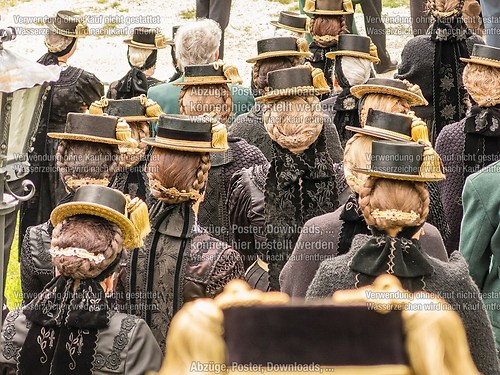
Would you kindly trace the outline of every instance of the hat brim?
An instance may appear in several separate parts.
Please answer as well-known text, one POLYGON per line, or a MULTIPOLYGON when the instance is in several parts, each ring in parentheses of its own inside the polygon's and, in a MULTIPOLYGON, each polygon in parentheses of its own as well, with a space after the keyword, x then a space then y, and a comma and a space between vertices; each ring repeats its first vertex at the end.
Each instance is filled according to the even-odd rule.
POLYGON ((76 32, 72 32, 62 29, 58 28, 55 24, 55 18, 51 17, 53 18, 50 18, 45 21, 45 25, 49 28, 49 30, 59 35, 75 38, 84 38, 89 35, 87 34, 82 34, 84 35, 76 34, 76 32))
POLYGON ((151 121, 158 121, 159 119, 159 117, 155 117, 139 116, 121 116, 120 118, 124 119, 127 122, 132 122, 151 121))
POLYGON ((290 51, 292 50, 288 51, 279 51, 265 52, 254 57, 246 60, 247 63, 254 63, 260 60, 275 57, 312 57, 312 53, 308 52, 290 51))
POLYGON ((132 249, 141 246, 138 232, 135 226, 127 217, 108 207, 94 203, 78 202, 70 202, 57 206, 52 212, 50 218, 51 222, 55 226, 67 218, 77 215, 82 214, 97 216, 114 223, 120 228, 124 237, 123 248, 132 249))
MULTIPOLYGON (((154 50, 163 49, 167 47, 159 47, 152 45, 147 45, 134 43, 132 39, 126 39, 122 41, 129 46, 130 46, 141 49, 154 50)), ((174 41, 169 39, 170 40, 166 40, 166 45, 174 45, 174 41)))
POLYGON ((255 101, 262 102, 266 102, 275 100, 283 97, 292 96, 315 96, 325 94, 331 91, 328 89, 320 89, 312 87, 294 87, 292 88, 282 89, 270 91, 270 92, 263 96, 255 98, 255 101))
POLYGON ((326 57, 331 59, 335 59, 336 56, 348 56, 352 57, 363 58, 368 60, 376 64, 380 63, 380 59, 371 55, 367 53, 356 51, 338 50, 340 51, 335 51, 326 53, 326 57))
POLYGON ((277 28, 280 28, 288 30, 294 32, 301 33, 305 33, 309 31, 309 30, 306 29, 296 28, 286 25, 282 24, 277 21, 270 21, 271 25, 272 25, 277 28))
POLYGON ((418 175, 402 174, 369 170, 370 169, 356 168, 352 168, 353 171, 371 176, 372 177, 383 178, 388 179, 408 181, 423 182, 435 182, 443 180, 447 178, 443 175, 440 177, 434 177, 418 175))
POLYGON ((410 106, 423 106, 428 105, 427 101, 423 98, 416 94, 409 91, 388 86, 374 85, 364 84, 351 87, 350 91, 352 95, 358 98, 362 98, 365 94, 383 94, 395 96, 405 99, 409 102, 410 106))
POLYGON ((198 85, 196 86, 203 85, 210 85, 225 84, 232 83, 232 81, 230 80, 220 80, 210 81, 204 80, 202 81, 193 81, 185 82, 187 81, 181 82, 173 82, 172 85, 177 86, 191 86, 198 85))
POLYGON ((389 131, 384 131, 384 129, 372 128, 367 128, 366 126, 362 128, 349 126, 346 126, 346 129, 355 133, 361 134, 378 138, 386 140, 395 141, 400 141, 405 142, 413 140, 410 136, 406 136, 402 134, 398 135, 398 133, 389 131))
POLYGON ((308 14, 323 15, 343 15, 354 14, 354 11, 338 10, 333 11, 323 10, 315 10, 313 11, 309 11, 305 12, 308 14))
POLYGON ((500 68, 500 61, 484 58, 473 56, 469 59, 465 58, 460 58, 461 61, 466 63, 483 65, 496 68, 500 68))
POLYGON ((153 137, 146 138, 142 138, 141 142, 153 147, 169 149, 177 151, 195 152, 202 153, 209 152, 207 153, 218 152, 223 152, 227 151, 230 147, 224 148, 197 147, 195 146, 185 145, 181 145, 167 142, 167 140, 163 140, 159 142, 153 137))
POLYGON ((117 145, 128 145, 130 142, 107 138, 94 136, 78 134, 66 133, 46 133, 51 138, 68 140, 83 141, 98 143, 101 143, 117 145))

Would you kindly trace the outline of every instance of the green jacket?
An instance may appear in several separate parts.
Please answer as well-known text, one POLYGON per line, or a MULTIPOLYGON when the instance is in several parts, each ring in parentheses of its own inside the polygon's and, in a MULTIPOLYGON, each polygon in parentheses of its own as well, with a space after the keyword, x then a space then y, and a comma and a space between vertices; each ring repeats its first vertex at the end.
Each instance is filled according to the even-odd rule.
MULTIPOLYGON (((184 81, 184 76, 181 76, 180 78, 172 82, 159 85, 152 87, 148 90, 147 96, 158 103, 162 109, 164 113, 171 114, 180 114, 179 109, 179 96, 183 86, 176 86, 171 83, 175 82, 176 83, 184 81)), ((229 84, 232 95, 232 113, 228 121, 228 126, 234 118, 241 114, 248 112, 254 106, 254 98, 250 89, 242 86, 229 84)))
POLYGON ((483 299, 488 310, 496 338, 497 350, 500 350, 500 227, 500 193, 498 189, 500 182, 500 161, 499 161, 468 177, 466 181, 462 195, 464 213, 461 227, 460 250, 469 265, 470 274, 478 286, 483 295, 483 299))

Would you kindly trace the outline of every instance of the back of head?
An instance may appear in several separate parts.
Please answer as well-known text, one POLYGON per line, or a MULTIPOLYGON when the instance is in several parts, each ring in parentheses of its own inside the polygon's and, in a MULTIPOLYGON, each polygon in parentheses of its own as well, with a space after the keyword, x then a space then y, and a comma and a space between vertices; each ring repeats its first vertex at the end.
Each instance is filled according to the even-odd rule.
POLYGON ((409 114, 410 110, 410 106, 407 100, 402 98, 390 95, 384 94, 377 94, 368 94, 364 96, 361 100, 360 105, 360 122, 363 127, 366 121, 368 115, 368 111, 371 107, 376 110, 393 113, 409 114))
MULTIPOLYGON (((357 57, 347 56, 340 56, 340 65, 342 73, 349 84, 349 86, 364 84, 370 78, 371 70, 371 62, 367 59, 357 57)), ((335 75, 336 70, 335 68, 334 73, 335 75)))
POLYGON ((316 96, 300 97, 296 96, 294 97, 287 97, 271 104, 264 109, 263 120, 265 128, 272 139, 282 147, 287 149, 295 153, 299 153, 304 151, 314 143, 318 137, 323 127, 323 112, 319 100, 316 96))
POLYGON ((222 33, 221 29, 218 23, 210 19, 200 19, 188 23, 180 27, 177 32, 175 37, 176 55, 178 66, 182 71, 184 66, 206 64, 216 61, 216 53, 219 49, 222 33))
POLYGON ((56 53, 60 52, 67 48, 70 45, 74 38, 62 35, 49 31, 45 36, 44 42, 49 51, 49 52, 56 53))
POLYGON ((142 68, 144 65, 147 59, 153 52, 153 50, 133 47, 134 46, 129 46, 128 51, 128 60, 130 64, 134 67, 138 68, 142 68))
POLYGON ((435 12, 441 12, 443 13, 450 12, 456 9, 461 11, 461 7, 457 9, 461 3, 463 7, 463 0, 428 0, 427 3, 427 8, 430 13, 435 12))
POLYGON ((172 195, 155 186, 155 181, 159 182, 163 188, 169 189, 174 187, 177 191, 186 193, 193 192, 200 193, 205 187, 210 167, 210 158, 209 153, 184 152, 155 147, 151 153, 149 162, 147 168, 147 172, 150 182, 151 194, 158 200, 169 203, 181 203, 189 200, 191 198, 172 195))
POLYGON ((464 69, 463 76, 463 83, 471 97, 477 102, 479 106, 494 106, 500 103, 500 69, 484 65, 468 63, 464 69))
POLYGON ((52 235, 51 245, 51 249, 58 250, 82 249, 97 256, 101 255, 105 258, 101 262, 74 256, 57 256, 53 257, 53 263, 62 275, 76 279, 88 279, 97 277, 103 271, 113 262, 122 251, 123 237, 122 233, 117 225, 102 218, 96 216, 82 215, 76 215, 65 220, 54 228, 52 235))
POLYGON ((215 117, 221 122, 225 124, 227 121, 232 111, 232 96, 231 91, 226 84, 216 85, 202 85, 184 86, 179 97, 179 102, 180 114, 196 116, 212 112, 216 113, 215 117))
POLYGON ((252 80, 253 84, 260 94, 265 94, 265 89, 269 86, 268 83, 267 74, 272 71, 294 67, 301 64, 301 59, 296 57, 273 57, 270 58, 259 60, 255 63, 252 69, 252 80))
MULTIPOLYGON (((90 179, 102 180, 107 179, 109 182, 117 172, 119 160, 119 151, 117 146, 103 143, 61 140, 57 149, 56 155, 57 165, 61 179, 66 185, 70 181, 82 181, 90 179)), ((70 187, 75 189, 81 185, 70 183, 70 187)))
POLYGON ((344 157, 343 161, 344 167, 344 173, 347 183, 353 192, 359 194, 363 188, 364 184, 368 177, 368 175, 353 171, 353 168, 369 169, 371 163, 372 143, 375 138, 360 134, 355 134, 346 144, 344 152, 344 157))
POLYGON ((333 46, 337 44, 338 39, 338 35, 346 31, 346 25, 345 20, 343 16, 336 15, 332 16, 321 15, 317 15, 311 19, 310 28, 310 32, 315 42, 321 47, 325 48, 333 46))
POLYGON ((405 227, 415 226, 419 226, 425 223, 429 210, 429 194, 424 184, 420 182, 397 180, 369 177, 360 193, 359 200, 359 204, 368 225, 384 231, 388 229, 401 229, 405 227), (409 213, 412 211, 418 215, 418 219, 411 219, 404 217, 398 218, 397 216, 389 219, 378 217, 374 217, 373 212, 375 210, 383 211, 394 210, 398 212, 409 213))

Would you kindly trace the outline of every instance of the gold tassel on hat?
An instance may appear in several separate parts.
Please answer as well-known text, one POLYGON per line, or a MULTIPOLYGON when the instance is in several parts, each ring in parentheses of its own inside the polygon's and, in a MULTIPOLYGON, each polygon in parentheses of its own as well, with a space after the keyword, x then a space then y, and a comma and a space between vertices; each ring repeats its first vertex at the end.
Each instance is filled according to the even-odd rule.
POLYGON ((427 124, 421 119, 419 117, 413 116, 412 115, 411 135, 413 142, 417 142, 421 141, 427 145, 430 145, 430 141, 429 136, 427 124))
POLYGON ((159 32, 155 35, 155 39, 154 42, 156 47, 159 48, 165 48, 166 46, 166 37, 160 32, 159 32))
POLYGON ((303 8, 304 12, 311 12, 315 11, 316 7, 316 1, 314 0, 306 0, 303 8))
MULTIPOLYGON (((305 28, 306 32, 309 32, 310 28, 310 19, 311 18, 307 17, 305 25, 305 28)), ((309 51, 309 48, 308 49, 309 51)))
POLYGON ((78 24, 76 27, 75 32, 76 36, 83 37, 88 36, 89 34, 88 27, 86 24, 82 23, 78 23, 78 24))
POLYGON ((326 80, 324 76, 324 74, 322 70, 318 68, 314 68, 311 72, 313 83, 314 88, 319 89, 324 89, 330 91, 330 89, 326 80))
POLYGON ((105 111, 102 109, 106 107, 110 104, 109 103, 107 98, 103 96, 99 101, 94 101, 91 105, 89 109, 89 114, 96 115, 103 115, 105 111))
POLYGON ((151 229, 150 225, 148 209, 146 203, 141 200, 141 199, 136 197, 129 202, 127 207, 128 215, 130 220, 136 228, 139 236, 138 240, 140 242, 136 247, 142 247, 144 238, 150 233, 151 229))
POLYGON ((343 7, 344 11, 351 13, 354 13, 354 8, 351 0, 343 0, 343 7))
POLYGON ((223 68, 224 75, 228 81, 230 79, 232 84, 242 84, 243 82, 236 67, 237 66, 229 65, 224 65, 223 68))
POLYGON ((228 148, 227 133, 227 129, 225 125, 219 122, 219 123, 212 125, 212 147, 215 148, 222 149, 226 149, 228 148))
POLYGON ((423 161, 420 170, 420 176, 427 178, 438 179, 444 179, 446 178, 443 172, 443 167, 442 162, 439 156, 435 150, 429 145, 425 145, 423 157, 423 161))
POLYGON ((413 84, 406 80, 403 80, 403 81, 406 85, 409 91, 419 96, 424 102, 424 106, 425 106, 429 105, 428 101, 425 98, 423 94, 419 85, 417 84, 413 84))
POLYGON ((147 98, 145 94, 141 94, 139 98, 141 103, 145 108, 146 106, 146 116, 149 117, 159 117, 159 115, 163 114, 162 108, 154 101, 151 99, 147 98))
POLYGON ((377 64, 381 61, 380 60, 378 56, 378 50, 376 46, 373 42, 374 41, 370 40, 370 56, 371 56, 378 60, 378 61, 374 63, 378 63, 377 64))
POLYGON ((118 121, 116 128, 116 139, 121 141, 125 141, 129 143, 130 147, 136 147, 138 146, 138 142, 134 139, 132 138, 130 126, 128 124, 124 119, 120 118, 118 121))
POLYGON ((309 44, 305 38, 298 38, 296 42, 298 50, 298 52, 309 52, 309 44))

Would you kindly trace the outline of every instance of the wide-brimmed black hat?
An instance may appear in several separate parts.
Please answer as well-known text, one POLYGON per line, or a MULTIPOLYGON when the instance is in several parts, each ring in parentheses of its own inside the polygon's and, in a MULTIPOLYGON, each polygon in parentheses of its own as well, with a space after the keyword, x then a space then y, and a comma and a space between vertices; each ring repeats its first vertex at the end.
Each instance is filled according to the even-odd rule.
POLYGON ((286 57, 290 56, 303 57, 311 57, 312 55, 309 51, 308 43, 305 39, 292 37, 274 37, 272 38, 262 39, 257 42, 257 51, 258 55, 247 60, 248 63, 255 63, 256 61, 273 57, 286 57))
POLYGON ((82 17, 76 13, 71 11, 66 10, 62 10, 57 12, 56 16, 48 18, 45 22, 46 25, 50 30, 56 34, 65 36, 69 37, 78 38, 86 37, 88 34, 88 27, 84 22, 82 17))
POLYGON ((358 133, 374 137, 394 141, 412 141, 412 124, 413 118, 407 115, 385 112, 369 108, 365 126, 361 128, 358 127, 346 126, 346 129, 356 133, 358 133))
POLYGON ((353 168, 353 171, 369 175, 374 177, 392 179, 422 182, 431 181, 439 181, 445 179, 445 175, 442 172, 442 166, 438 156, 434 150, 430 150, 433 157, 436 163, 424 162, 426 158, 424 154, 425 149, 431 147, 420 143, 410 142, 380 141, 372 141, 371 165, 370 169, 353 168))
POLYGON ((115 116, 105 116, 77 113, 68 113, 65 129, 63 133, 57 132, 48 133, 47 135, 52 138, 70 140, 83 141, 119 145, 128 145, 135 142, 131 138, 131 130, 126 121, 115 116))
POLYGON ((287 11, 281 11, 279 15, 279 20, 269 22, 274 26, 278 28, 282 28, 288 30, 299 33, 305 33, 309 31, 309 19, 306 15, 298 13, 287 11))
POLYGON ((268 102, 280 98, 288 96, 313 96, 328 93, 330 90, 320 69, 313 69, 309 66, 300 66, 291 68, 276 70, 268 73, 267 77, 268 81, 268 86, 266 94, 255 99, 257 101, 268 102))
POLYGON ((461 58, 462 62, 477 64, 500 68, 500 48, 495 47, 486 45, 479 44, 475 44, 470 58, 461 58))
POLYGON ((122 118, 128 122, 149 121, 158 121, 158 116, 161 112, 161 109, 157 103, 150 99, 148 99, 144 94, 135 98, 125 99, 109 99, 103 96, 99 101, 95 101, 90 107, 88 112, 91 114, 101 115, 105 114, 122 118))
POLYGON ((306 0, 303 8, 304 12, 317 15, 338 15, 353 14, 354 10, 353 5, 351 0, 306 0))
POLYGON ((163 148, 181 151, 196 152, 225 152, 228 148, 226 126, 210 116, 196 116, 161 114, 159 118, 156 137, 144 138, 143 142, 154 147, 163 148))
POLYGON ((336 56, 349 56, 363 58, 367 59, 374 63, 379 63, 378 53, 377 48, 373 43, 369 37, 362 36, 353 34, 340 34, 338 39, 337 50, 335 51, 326 53, 327 58, 335 59, 336 56))
POLYGON ((221 84, 234 83, 232 84, 243 83, 236 67, 231 65, 227 65, 221 60, 210 64, 190 65, 184 67, 184 78, 182 82, 175 82, 172 84, 178 86, 201 85, 221 84))
POLYGON ((410 106, 425 106, 429 104, 423 95, 419 86, 415 84, 410 84, 409 82, 396 79, 384 78, 371 78, 366 83, 350 87, 351 94, 358 98, 360 98, 368 94, 385 94, 403 98, 409 102, 410 106))
POLYGON ((167 44, 173 44, 173 40, 168 40, 162 33, 155 29, 146 27, 137 27, 133 29, 132 38, 125 39, 123 42, 130 46, 132 46, 136 48, 153 50, 157 49, 161 49, 165 48, 167 44))
POLYGON ((114 223, 118 225, 122 232, 124 237, 123 247, 131 249, 142 246, 142 240, 149 230, 149 221, 147 213, 147 206, 137 198, 137 199, 130 201, 123 193, 118 190, 107 187, 95 185, 86 185, 77 189, 71 202, 59 205, 52 211, 50 219, 54 227, 68 218, 77 215, 88 215, 97 216, 114 223), (141 211, 140 220, 133 212, 137 213, 141 211))

